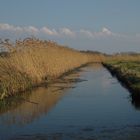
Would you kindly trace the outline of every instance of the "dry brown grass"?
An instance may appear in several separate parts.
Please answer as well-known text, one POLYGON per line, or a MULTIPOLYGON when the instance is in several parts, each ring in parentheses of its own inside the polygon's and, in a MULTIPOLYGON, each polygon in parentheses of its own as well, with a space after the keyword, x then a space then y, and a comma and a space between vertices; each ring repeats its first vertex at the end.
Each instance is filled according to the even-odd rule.
POLYGON ((14 44, 9 42, 8 40, 1 42, 3 48, 7 51, 8 51, 8 55, 6 56, 0 57, 0 97, 1 99, 7 96, 9 96, 21 91, 24 91, 29 88, 33 86, 38 85, 44 82, 44 81, 48 81, 51 79, 56 78, 69 71, 73 69, 89 62, 100 62, 104 60, 104 56, 102 55, 90 54, 82 53, 73 49, 61 46, 54 42, 50 41, 45 41, 33 38, 27 38, 24 40, 17 40, 14 44))

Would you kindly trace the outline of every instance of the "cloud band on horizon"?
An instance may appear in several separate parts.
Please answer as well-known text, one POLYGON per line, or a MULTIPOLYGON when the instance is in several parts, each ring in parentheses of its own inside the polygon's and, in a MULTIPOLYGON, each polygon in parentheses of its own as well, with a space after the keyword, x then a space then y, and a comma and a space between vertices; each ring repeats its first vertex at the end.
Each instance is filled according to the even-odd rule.
POLYGON ((97 32, 83 29, 81 29, 78 31, 74 31, 70 29, 65 27, 57 29, 51 29, 46 26, 39 28, 32 26, 27 26, 21 27, 23 26, 17 26, 11 25, 7 23, 0 23, 0 32, 7 32, 11 33, 10 32, 18 34, 18 35, 23 34, 37 35, 39 36, 40 35, 44 35, 58 37, 68 37, 72 38, 77 37, 92 38, 90 39, 105 37, 124 37, 124 35, 116 34, 118 33, 113 33, 112 31, 105 27, 102 28, 102 30, 97 32))

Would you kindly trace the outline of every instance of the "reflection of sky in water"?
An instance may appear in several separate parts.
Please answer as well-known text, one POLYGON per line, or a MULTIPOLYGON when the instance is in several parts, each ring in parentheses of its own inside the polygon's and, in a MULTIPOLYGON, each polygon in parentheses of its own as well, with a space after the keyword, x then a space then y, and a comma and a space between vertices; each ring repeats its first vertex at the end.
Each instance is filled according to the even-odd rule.
POLYGON ((107 70, 100 65, 95 64, 86 68, 82 68, 80 74, 73 74, 51 85, 47 88, 42 87, 35 90, 27 97, 25 102, 23 102, 13 109, 8 111, 4 113, 0 116, 1 123, 0 128, 0 136, 5 138, 8 137, 17 137, 25 139, 35 139, 35 136, 46 138, 60 137, 64 139, 85 139, 89 138, 103 140, 132 139, 132 137, 136 139, 140 137, 140 119, 140 112, 135 109, 132 105, 129 99, 129 95, 128 91, 121 86, 117 80, 112 77, 107 71, 107 70), (30 101, 35 102, 36 104, 29 102, 30 101), (80 77, 80 79, 76 79, 80 77))

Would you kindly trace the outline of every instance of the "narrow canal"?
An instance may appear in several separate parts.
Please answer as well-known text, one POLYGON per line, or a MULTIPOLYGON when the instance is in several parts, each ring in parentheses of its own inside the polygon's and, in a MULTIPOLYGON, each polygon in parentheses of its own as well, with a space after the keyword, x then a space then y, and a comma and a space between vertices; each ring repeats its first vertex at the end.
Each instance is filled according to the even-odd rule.
POLYGON ((22 97, 16 97, 1 103, 0 112, 0 140, 57 140, 140 140, 140 102, 132 99, 128 90, 121 85, 116 78, 111 76, 111 75, 102 65, 98 64, 93 64, 86 67, 82 68, 77 72, 73 72, 73 73, 51 84, 46 87, 40 87, 34 90, 30 93, 23 94, 22 97))

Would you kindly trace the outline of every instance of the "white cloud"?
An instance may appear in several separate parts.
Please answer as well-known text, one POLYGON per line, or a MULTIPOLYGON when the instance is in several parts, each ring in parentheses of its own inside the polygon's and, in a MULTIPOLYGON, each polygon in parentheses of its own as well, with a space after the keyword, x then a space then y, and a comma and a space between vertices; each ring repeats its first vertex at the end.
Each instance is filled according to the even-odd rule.
POLYGON ((58 34, 58 32, 54 29, 52 29, 52 30, 47 27, 43 27, 39 30, 42 32, 48 35, 55 36, 59 35, 58 34))
POLYGON ((14 27, 8 24, 2 24, 1 22, 0 26, 0 30, 10 30, 14 27))
POLYGON ((17 26, 15 26, 7 24, 2 24, 1 22, 0 26, 0 30, 7 31, 22 31, 23 29, 21 27, 17 26))
POLYGON ((63 37, 67 36, 69 37, 73 37, 77 34, 73 31, 72 31, 68 28, 62 28, 58 29, 58 31, 55 29, 51 29, 45 26, 41 28, 37 28, 33 26, 24 26, 26 27, 14 26, 9 24, 1 23, 0 26, 0 31, 5 31, 10 33, 10 32, 14 33, 13 32, 17 33, 28 34, 34 34, 32 35, 39 34, 37 35, 44 34, 50 36, 59 36, 63 37))
POLYGON ((81 29, 80 32, 80 34, 86 36, 90 38, 94 38, 94 34, 90 31, 89 30, 81 29))
POLYGON ((31 26, 23 27, 10 25, 8 24, 0 24, 0 31, 6 31, 10 32, 14 33, 12 32, 19 33, 17 32, 22 33, 28 33, 35 34, 39 32, 39 29, 35 28, 37 27, 31 26))
POLYGON ((35 28, 37 27, 31 26, 27 26, 29 27, 25 27, 24 26, 23 31, 25 30, 27 32, 35 34, 39 32, 39 29, 35 28))
POLYGON ((101 33, 105 34, 106 35, 113 35, 113 34, 110 30, 105 27, 103 27, 101 33))
POLYGON ((75 37, 76 34, 74 34, 76 33, 67 28, 61 28, 60 30, 60 34, 72 37, 75 37))
MULTIPOLYGON (((111 30, 105 27, 102 28, 101 31, 94 31, 83 29, 78 30, 80 31, 74 31, 70 29, 65 27, 63 28, 55 29, 51 29, 46 26, 39 28, 37 28, 33 26, 16 26, 5 23, 0 23, 0 33, 1 35, 5 33, 6 33, 10 35, 10 33, 13 37, 14 33, 18 36, 16 37, 19 37, 23 35, 25 36, 28 35, 37 35, 38 37, 44 35, 51 37, 59 37, 63 38, 68 37, 72 38, 74 37, 83 38, 87 39, 86 38, 94 39, 99 38, 106 38, 113 37, 118 39, 119 38, 126 39, 131 38, 133 38, 127 35, 120 34, 112 32, 111 30)), ((140 38, 140 34, 136 34, 138 35, 136 35, 132 37, 137 39, 140 38)))
POLYGON ((100 31, 96 32, 98 31, 93 31, 82 29, 80 30, 78 35, 79 37, 82 36, 83 37, 84 35, 85 38, 96 39, 106 38, 110 38, 113 37, 111 38, 122 39, 126 39, 131 37, 128 35, 116 33, 112 32, 112 31, 105 27, 103 27, 100 31))
POLYGON ((85 36, 89 38, 98 38, 111 36, 115 36, 115 33, 111 32, 110 30, 105 27, 103 27, 101 31, 97 32, 92 32, 88 30, 82 29, 80 30, 80 34, 85 36))

